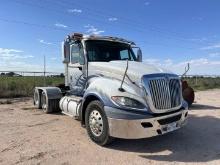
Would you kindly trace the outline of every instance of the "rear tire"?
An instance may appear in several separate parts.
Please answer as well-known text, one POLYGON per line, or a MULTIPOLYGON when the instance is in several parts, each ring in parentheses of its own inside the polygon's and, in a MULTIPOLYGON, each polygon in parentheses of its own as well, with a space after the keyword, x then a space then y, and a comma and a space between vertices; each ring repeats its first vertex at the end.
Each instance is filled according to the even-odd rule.
POLYGON ((34 95, 34 105, 39 109, 43 108, 42 107, 41 100, 41 95, 40 90, 36 89, 35 88, 34 95))
POLYGON ((49 113, 49 111, 48 108, 49 110, 48 106, 48 102, 47 97, 45 92, 42 92, 41 97, 41 105, 43 112, 48 113, 49 113))
POLYGON ((41 105, 43 112, 48 114, 49 113, 58 112, 60 111, 59 104, 59 100, 61 99, 48 99, 48 98, 47 94, 44 90, 41 95, 41 105))
POLYGON ((85 123, 87 131, 88 134, 92 141, 93 141, 99 145, 103 146, 108 144, 112 142, 113 138, 109 136, 109 128, 108 121, 106 115, 104 111, 104 108, 101 102, 97 100, 90 102, 86 109, 85 118, 85 123))

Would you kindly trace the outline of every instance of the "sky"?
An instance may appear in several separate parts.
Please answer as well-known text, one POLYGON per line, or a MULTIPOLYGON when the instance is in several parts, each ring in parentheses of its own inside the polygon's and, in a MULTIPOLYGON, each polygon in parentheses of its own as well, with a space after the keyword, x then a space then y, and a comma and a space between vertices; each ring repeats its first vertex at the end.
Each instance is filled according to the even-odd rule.
POLYGON ((142 50, 144 62, 168 69, 178 74, 183 73, 187 64, 190 63, 190 70, 188 74, 195 75, 220 75, 220 0, 125 0, 104 0, 74 0, 70 1, 66 0, 0 0, 0 71, 4 70, 21 71, 43 71, 43 66, 44 56, 46 56, 46 70, 52 72, 64 72, 61 56, 61 43, 68 33, 79 32, 86 34, 105 35, 121 37, 135 42, 142 50))

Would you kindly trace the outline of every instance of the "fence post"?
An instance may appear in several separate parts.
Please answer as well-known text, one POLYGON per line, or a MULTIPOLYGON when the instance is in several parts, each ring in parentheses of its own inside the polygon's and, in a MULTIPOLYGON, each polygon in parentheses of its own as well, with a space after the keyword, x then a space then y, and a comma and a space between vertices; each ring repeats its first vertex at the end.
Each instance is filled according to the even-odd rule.
POLYGON ((197 78, 198 78, 196 74, 196 87, 198 83, 197 78))

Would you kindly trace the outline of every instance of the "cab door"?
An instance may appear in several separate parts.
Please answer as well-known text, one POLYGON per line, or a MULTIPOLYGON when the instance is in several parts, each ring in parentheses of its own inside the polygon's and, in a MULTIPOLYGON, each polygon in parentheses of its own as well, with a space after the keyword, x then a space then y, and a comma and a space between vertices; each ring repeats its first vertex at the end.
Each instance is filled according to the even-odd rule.
POLYGON ((70 45, 70 62, 68 67, 69 77, 69 86, 71 90, 71 93, 76 95, 79 96, 83 94, 84 87, 86 82, 86 71, 85 58, 82 44, 80 43, 82 42, 74 42, 74 43, 70 45))

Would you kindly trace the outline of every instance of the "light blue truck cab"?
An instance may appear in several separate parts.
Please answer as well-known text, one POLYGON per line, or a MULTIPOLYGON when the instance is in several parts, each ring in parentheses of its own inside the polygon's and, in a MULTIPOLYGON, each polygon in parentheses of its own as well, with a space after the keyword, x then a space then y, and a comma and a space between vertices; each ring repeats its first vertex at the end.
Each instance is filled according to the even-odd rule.
POLYGON ((86 127, 89 137, 95 142, 100 145, 106 145, 114 138, 136 139, 150 137, 164 134, 181 128, 187 122, 188 108, 187 103, 183 100, 181 82, 179 76, 161 68, 147 64, 142 62, 142 54, 140 48, 137 47, 134 42, 115 37, 95 36, 86 36, 75 32, 73 35, 68 35, 62 45, 63 57, 63 61, 65 68, 65 85, 58 87, 36 87, 34 94, 34 103, 38 108, 42 108, 44 112, 49 113, 60 109, 63 113, 81 121, 82 125, 86 127))

